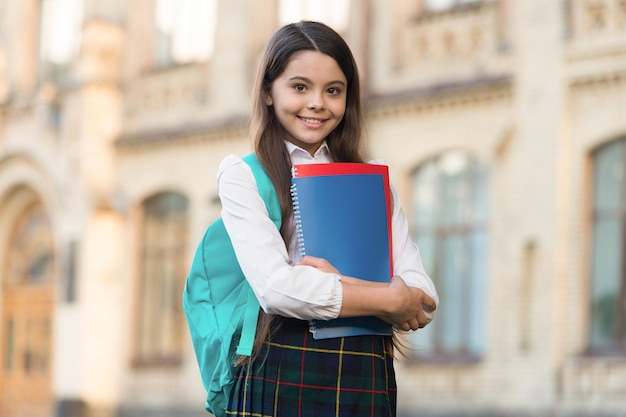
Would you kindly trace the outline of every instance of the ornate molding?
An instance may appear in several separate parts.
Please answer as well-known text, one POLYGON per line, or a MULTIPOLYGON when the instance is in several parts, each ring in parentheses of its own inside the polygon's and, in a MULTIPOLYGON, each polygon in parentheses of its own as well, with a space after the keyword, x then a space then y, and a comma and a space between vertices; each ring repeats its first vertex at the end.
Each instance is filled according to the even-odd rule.
POLYGON ((424 111, 437 109, 481 104, 498 100, 506 100, 511 99, 513 92, 513 77, 509 75, 503 75, 442 83, 384 94, 373 94, 365 98, 365 107, 367 116, 373 118, 384 117, 403 113, 424 111))
POLYGON ((596 72, 583 75, 571 76, 569 83, 571 88, 575 89, 587 87, 594 87, 609 86, 618 83, 626 82, 626 71, 617 69, 612 71, 596 72))
POLYGON ((141 148, 183 143, 190 142, 232 138, 239 138, 248 134, 248 115, 238 115, 218 120, 214 120, 206 123, 186 123, 159 129, 123 133, 115 143, 115 147, 121 151, 141 148))

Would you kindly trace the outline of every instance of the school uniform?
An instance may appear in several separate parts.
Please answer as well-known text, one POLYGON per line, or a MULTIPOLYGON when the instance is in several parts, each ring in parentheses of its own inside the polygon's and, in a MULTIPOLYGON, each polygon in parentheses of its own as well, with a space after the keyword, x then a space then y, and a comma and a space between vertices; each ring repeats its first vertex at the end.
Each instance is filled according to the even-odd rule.
MULTIPOLYGON (((240 266, 266 313, 279 316, 280 325, 254 363, 239 367, 226 415, 235 416, 301 416, 378 417, 395 416, 397 391, 393 363, 393 354, 389 350, 388 336, 361 336, 320 340, 315 340, 309 330, 309 319, 328 320, 338 317, 343 295, 340 275, 320 271, 314 268, 294 265, 300 257, 295 238, 291 240, 288 251, 279 232, 269 218, 264 204, 258 193, 251 170, 238 156, 228 156, 222 162, 218 171, 218 188, 222 206, 222 218, 233 244, 240 266)), ((438 302, 437 294, 432 282, 424 270, 417 247, 409 238, 408 225, 396 193, 392 189, 394 208, 392 219, 392 236, 394 273, 401 276, 409 286, 421 288, 438 302)), ((313 155, 289 142, 285 142, 293 164, 333 162, 325 144, 313 155)), ((294 219, 285 219, 292 225, 294 219)))
POLYGON ((366 416, 389 417, 396 415, 396 397, 397 393, 392 352, 388 351, 384 336, 360 336, 319 340, 314 340, 308 328, 308 321, 284 318, 280 329, 266 345, 266 349, 253 364, 240 367, 236 376, 227 414, 233 416, 253 416, 316 417, 325 416, 362 417, 366 416))

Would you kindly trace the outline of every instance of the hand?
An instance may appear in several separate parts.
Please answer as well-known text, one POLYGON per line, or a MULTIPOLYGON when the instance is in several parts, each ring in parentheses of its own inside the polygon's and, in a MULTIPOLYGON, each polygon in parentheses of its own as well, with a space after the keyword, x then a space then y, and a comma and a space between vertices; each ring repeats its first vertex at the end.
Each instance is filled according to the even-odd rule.
POLYGON ((323 272, 330 273, 340 274, 340 272, 331 264, 325 259, 310 256, 306 256, 295 265, 300 266, 310 266, 315 268, 323 272))
POLYGON ((431 313, 436 309, 435 301, 422 290, 418 288, 407 286, 403 279, 398 276, 394 276, 391 280, 388 289, 393 292, 393 298, 394 302, 390 304, 390 309, 388 313, 379 317, 383 320, 405 331, 414 330, 425 327, 432 319, 431 313))

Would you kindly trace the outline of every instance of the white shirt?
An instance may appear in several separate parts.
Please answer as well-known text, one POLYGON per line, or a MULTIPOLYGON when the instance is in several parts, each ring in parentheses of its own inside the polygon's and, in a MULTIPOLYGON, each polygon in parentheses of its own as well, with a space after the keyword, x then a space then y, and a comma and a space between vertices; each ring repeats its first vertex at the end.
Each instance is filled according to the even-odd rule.
MULTIPOLYGON (((222 160, 218 170, 218 191, 222 206, 222 217, 242 270, 255 293, 263 310, 267 313, 307 320, 312 319, 330 320, 337 317, 340 312, 343 294, 340 275, 323 272, 311 267, 293 265, 298 258, 295 237, 290 243, 289 253, 280 234, 270 218, 264 203, 260 196, 250 167, 239 156, 229 155, 222 160)), ((409 236, 408 224, 396 192, 392 187, 393 204, 392 227, 392 236, 394 275, 400 275, 409 286, 418 287, 439 302, 435 287, 423 267, 418 249, 409 236)), ((293 164, 320 163, 332 162, 327 145, 323 144, 313 157, 306 151, 289 142, 285 142, 293 164)))

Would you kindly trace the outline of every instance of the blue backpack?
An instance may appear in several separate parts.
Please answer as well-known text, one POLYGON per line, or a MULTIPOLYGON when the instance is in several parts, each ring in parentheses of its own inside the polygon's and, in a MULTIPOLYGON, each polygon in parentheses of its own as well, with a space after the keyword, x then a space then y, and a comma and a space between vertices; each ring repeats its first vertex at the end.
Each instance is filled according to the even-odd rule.
MULTIPOLYGON (((196 251, 185 286, 182 301, 203 383, 207 393, 206 409, 217 417, 223 416, 228 403, 229 395, 234 382, 234 362, 238 355, 251 356, 260 306, 238 263, 229 236, 220 217, 207 230, 196 251)), ((242 158, 252 169, 260 195, 264 201, 270 216, 278 229, 281 225, 281 212, 279 200, 272 183, 255 154, 250 154, 242 158)))

